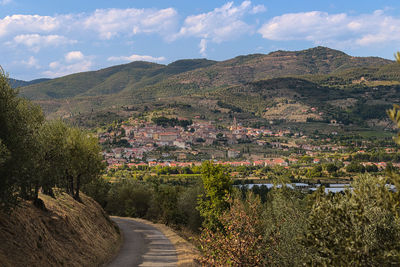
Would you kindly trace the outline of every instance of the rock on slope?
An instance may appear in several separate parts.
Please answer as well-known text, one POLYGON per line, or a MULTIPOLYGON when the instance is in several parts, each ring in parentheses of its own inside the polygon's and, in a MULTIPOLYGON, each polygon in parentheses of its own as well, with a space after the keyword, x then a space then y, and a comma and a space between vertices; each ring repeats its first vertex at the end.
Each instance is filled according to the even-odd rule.
POLYGON ((98 266, 108 261, 119 247, 121 240, 118 229, 110 220, 99 205, 92 199, 82 194, 82 203, 73 200, 69 195, 60 192, 55 199, 44 195, 39 195, 45 204, 48 211, 43 211, 37 208, 30 202, 24 202, 10 214, 0 213, 0 266, 98 266))

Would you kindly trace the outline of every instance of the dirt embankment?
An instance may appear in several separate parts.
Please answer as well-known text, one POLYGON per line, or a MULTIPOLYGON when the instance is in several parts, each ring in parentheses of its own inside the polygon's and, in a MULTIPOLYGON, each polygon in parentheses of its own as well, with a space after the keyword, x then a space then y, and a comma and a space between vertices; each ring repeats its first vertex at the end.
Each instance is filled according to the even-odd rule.
POLYGON ((0 266, 98 266, 108 261, 120 247, 121 239, 118 228, 114 225, 98 204, 90 198, 82 194, 82 203, 73 200, 69 195, 62 193, 54 199, 48 196, 40 195, 45 204, 48 211, 43 211, 37 208, 30 202, 24 202, 9 215, 0 213, 0 266))

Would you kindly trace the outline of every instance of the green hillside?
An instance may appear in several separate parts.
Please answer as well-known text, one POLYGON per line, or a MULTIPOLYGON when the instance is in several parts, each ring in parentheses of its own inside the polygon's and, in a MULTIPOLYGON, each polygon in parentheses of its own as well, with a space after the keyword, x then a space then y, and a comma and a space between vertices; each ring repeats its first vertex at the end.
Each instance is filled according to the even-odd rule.
POLYGON ((124 90, 133 90, 146 86, 155 84, 165 79, 170 76, 186 71, 207 66, 214 64, 214 61, 203 59, 183 60, 172 63, 167 66, 153 63, 139 61, 90 72, 78 73, 37 84, 28 86, 21 88, 22 95, 34 100, 43 99, 51 99, 68 98, 78 96, 97 96, 117 93, 124 90))
POLYGON ((385 108, 394 103, 399 103, 398 93, 400 86, 400 66, 392 61, 375 57, 352 57, 340 51, 322 47, 317 47, 301 51, 278 51, 267 54, 252 54, 218 62, 205 59, 180 60, 167 65, 145 62, 135 62, 90 72, 79 73, 20 88, 21 94, 35 101, 41 105, 48 116, 68 118, 83 125, 92 126, 116 119, 148 111, 169 110, 179 115, 192 116, 203 114, 206 118, 228 120, 234 112, 238 118, 248 122, 260 120, 267 121, 306 122, 327 122, 334 120, 347 124, 376 126, 385 115, 385 108))
POLYGON ((43 82, 50 80, 45 78, 32 80, 30 81, 26 81, 9 78, 9 82, 12 88, 16 88, 26 86, 35 84, 43 82))

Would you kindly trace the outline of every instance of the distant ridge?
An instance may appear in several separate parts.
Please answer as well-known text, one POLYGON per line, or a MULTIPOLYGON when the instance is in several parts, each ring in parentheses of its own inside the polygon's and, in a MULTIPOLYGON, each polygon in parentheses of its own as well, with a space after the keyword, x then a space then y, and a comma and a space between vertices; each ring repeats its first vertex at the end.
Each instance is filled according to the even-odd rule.
MULTIPOLYGON (((191 59, 179 60, 167 65, 139 61, 94 71, 73 74, 51 80, 23 83, 12 83, 23 87, 20 92, 25 96, 32 99, 56 99, 79 96, 96 96, 112 94, 123 92, 131 94, 139 93, 146 87, 146 91, 160 91, 161 87, 167 95, 176 93, 168 91, 176 84, 180 87, 191 85, 199 89, 233 85, 271 78, 297 75, 318 74, 327 74, 358 67, 380 66, 392 63, 394 61, 373 57, 352 57, 340 51, 320 46, 315 48, 299 51, 278 51, 267 54, 254 54, 238 57, 220 62, 204 59, 191 59)), ((178 94, 182 94, 180 89, 178 94)))
POLYGON ((29 81, 26 81, 14 79, 10 78, 9 81, 12 88, 16 88, 26 86, 35 84, 47 81, 52 79, 42 78, 29 81))
POLYGON ((70 118, 83 124, 90 120, 90 125, 94 125, 98 122, 104 123, 115 120, 119 115, 128 116, 134 112, 140 113, 153 110, 174 109, 179 115, 184 109, 188 117, 207 113, 211 119, 223 115, 218 112, 243 112, 243 118, 262 119, 270 121, 279 119, 284 112, 288 114, 283 120, 296 122, 337 120, 343 122, 360 124, 367 119, 376 125, 385 115, 385 109, 397 101, 397 93, 400 89, 400 65, 391 60, 375 57, 353 57, 341 51, 320 46, 300 51, 277 51, 266 54, 258 54, 242 55, 225 61, 215 61, 204 59, 183 59, 166 65, 142 61, 138 61, 94 71, 78 73, 21 87, 20 94, 40 104, 48 116, 70 118), (311 116, 300 112, 312 108, 321 111, 311 116))

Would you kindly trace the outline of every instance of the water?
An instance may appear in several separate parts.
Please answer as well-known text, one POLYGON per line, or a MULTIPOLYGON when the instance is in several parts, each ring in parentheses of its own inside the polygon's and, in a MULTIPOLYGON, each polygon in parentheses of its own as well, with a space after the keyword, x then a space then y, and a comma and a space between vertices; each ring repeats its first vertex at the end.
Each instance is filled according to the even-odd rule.
MULTIPOLYGON (((334 184, 332 183, 325 187, 325 192, 328 193, 330 192, 335 193, 343 192, 347 189, 353 190, 352 189, 352 187, 348 184, 334 184)), ((294 183, 292 184, 286 184, 287 187, 293 189, 307 189, 312 191, 316 191, 321 185, 322 184, 313 184, 312 186, 308 184, 304 183, 294 183)), ((275 185, 270 183, 265 183, 267 184, 253 184, 237 185, 240 186, 246 186, 250 189, 255 186, 265 186, 269 189, 273 188, 275 185)), ((396 191, 395 185, 387 184, 385 185, 391 189, 389 190, 396 191)), ((283 185, 280 184, 276 185, 277 188, 281 188, 282 186, 283 185)))
MULTIPOLYGON (((325 187, 325 192, 327 193, 332 192, 334 193, 343 192, 347 189, 353 189, 347 184, 329 184, 329 187, 325 187)), ((295 183, 291 184, 286 184, 287 187, 292 189, 296 188, 297 189, 307 189, 313 191, 317 190, 321 185, 320 184, 316 184, 312 186, 311 188, 309 184, 303 183, 295 183)), ((267 184, 255 184, 237 185, 240 186, 246 186, 250 189, 254 187, 255 186, 265 186, 269 189, 273 188, 275 185, 270 183, 265 183, 267 184)), ((276 185, 277 188, 281 188, 282 186, 283 185, 280 184, 276 185)))

